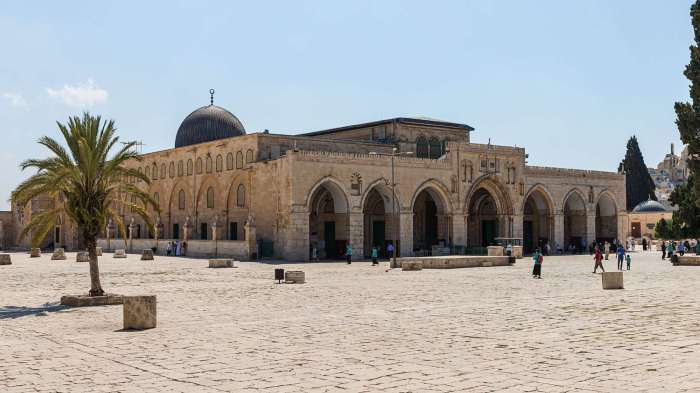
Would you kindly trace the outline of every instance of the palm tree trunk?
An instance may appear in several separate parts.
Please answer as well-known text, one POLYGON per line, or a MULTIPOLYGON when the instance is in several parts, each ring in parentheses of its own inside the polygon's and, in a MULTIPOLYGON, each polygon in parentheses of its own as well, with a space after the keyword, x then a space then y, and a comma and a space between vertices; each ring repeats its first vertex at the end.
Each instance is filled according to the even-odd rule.
POLYGON ((91 296, 101 296, 105 294, 101 286, 100 279, 97 254, 96 251, 96 240, 95 236, 90 238, 86 238, 85 241, 87 249, 89 256, 89 261, 91 288, 89 294, 91 296))

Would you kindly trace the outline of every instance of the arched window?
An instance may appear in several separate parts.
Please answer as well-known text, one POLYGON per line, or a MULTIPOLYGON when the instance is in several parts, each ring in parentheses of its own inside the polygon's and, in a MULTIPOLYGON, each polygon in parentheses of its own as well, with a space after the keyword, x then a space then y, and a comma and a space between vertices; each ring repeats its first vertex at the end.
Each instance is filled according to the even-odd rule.
POLYGON ((253 155, 253 150, 249 149, 248 149, 246 153, 246 163, 252 163, 254 159, 253 160, 254 153, 253 155))
POLYGON ((240 184, 237 189, 237 206, 240 207, 245 207, 245 186, 242 184, 240 184))
POLYGON ((184 210, 185 208, 185 194, 184 190, 180 190, 178 194, 178 206, 179 210, 184 210))
POLYGON ((223 159, 221 155, 217 155, 216 162, 216 170, 217 172, 221 172, 223 169, 223 159))
MULTIPOLYGON (((142 175, 142 171, 143 172, 141 167, 139 167, 138 170, 139 175, 142 175)), ((137 182, 141 182, 142 181, 140 177, 138 179, 137 177, 137 182)))
POLYGON ((148 179, 149 178, 151 177, 151 173, 150 166, 146 166, 145 171, 145 175, 148 179))
POLYGON ((201 174, 203 169, 202 166, 203 166, 201 157, 198 157, 196 163, 196 172, 197 174, 201 174))
POLYGON ((159 194, 158 192, 155 192, 153 198, 157 206, 159 206, 160 205, 159 194))
POLYGON ((191 159, 190 158, 187 162, 187 171, 186 173, 188 176, 193 174, 193 163, 191 159))
POLYGON ((177 173, 178 177, 180 177, 184 175, 184 164, 182 160, 181 160, 179 161, 178 162, 178 169, 177 173))
POLYGON ((226 163, 226 169, 228 170, 232 170, 234 166, 234 161, 232 152, 227 154, 226 163))
POLYGON ((161 179, 165 179, 166 177, 166 167, 165 163, 162 163, 160 169, 160 177, 161 179))
POLYGON ((214 191, 212 187, 209 187, 207 190, 206 198, 207 202, 207 208, 212 209, 214 208, 214 191))
POLYGON ((236 169, 240 169, 243 168, 243 153, 240 151, 239 150, 236 154, 236 169))
POLYGON ((423 136, 421 134, 416 140, 416 156, 419 158, 428 158, 429 156, 429 148, 427 139, 423 136))
POLYGON ((442 154, 442 145, 438 138, 436 137, 431 137, 429 143, 429 156, 430 158, 435 159, 439 158, 442 154))
POLYGON ((207 173, 211 173, 212 171, 212 159, 210 155, 207 155, 206 160, 206 171, 207 173))
POLYGON ((158 179, 158 168, 156 163, 154 163, 152 167, 153 168, 152 172, 153 178, 154 180, 158 179))
POLYGON ((174 162, 171 161, 169 165, 169 176, 170 178, 174 178, 175 176, 175 166, 174 162))

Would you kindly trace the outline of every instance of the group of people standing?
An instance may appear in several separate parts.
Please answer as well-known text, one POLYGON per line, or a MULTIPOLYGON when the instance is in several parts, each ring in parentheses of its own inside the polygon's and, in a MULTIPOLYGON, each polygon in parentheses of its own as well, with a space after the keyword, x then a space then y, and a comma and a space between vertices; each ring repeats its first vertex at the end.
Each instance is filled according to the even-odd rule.
POLYGON ((683 256, 686 252, 690 253, 694 250, 696 255, 700 255, 700 240, 695 239, 694 244, 692 246, 689 240, 675 242, 677 241, 663 241, 661 245, 662 256, 662 260, 667 259, 665 258, 673 259, 674 254, 679 254, 677 255, 683 256))
MULTIPOLYGON (((626 269, 631 271, 631 265, 632 259, 623 244, 617 241, 611 243, 598 241, 591 244, 591 253, 594 254, 593 258, 595 263, 593 273, 597 273, 599 267, 604 273, 605 271, 602 260, 608 260, 611 252, 617 257, 617 268, 621 271, 623 270, 626 262, 626 269)), ((545 255, 539 247, 533 252, 532 258, 534 264, 532 274, 533 278, 541 279, 542 269, 542 265, 545 255)))
POLYGON ((166 250, 166 256, 187 256, 187 241, 182 241, 176 240, 178 241, 172 241, 167 243, 166 250))

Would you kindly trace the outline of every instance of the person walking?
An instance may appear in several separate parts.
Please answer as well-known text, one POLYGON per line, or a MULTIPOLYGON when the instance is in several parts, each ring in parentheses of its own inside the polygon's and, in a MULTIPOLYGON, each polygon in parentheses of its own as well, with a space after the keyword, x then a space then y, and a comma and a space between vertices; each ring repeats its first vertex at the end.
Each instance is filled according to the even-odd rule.
POLYGON ((631 270, 631 263, 632 259, 630 254, 628 253, 626 256, 627 271, 631 270))
POLYGON ((372 265, 374 266, 378 265, 378 260, 377 262, 378 256, 378 248, 375 246, 373 246, 371 251, 372 265))
POLYGON ((674 252, 672 243, 670 241, 666 247, 666 253, 665 251, 666 256, 668 259, 672 259, 673 255, 674 252))
POLYGON ((602 255, 599 251, 595 253, 594 258, 594 259, 595 262, 593 274, 597 273, 597 270, 599 266, 603 272, 605 272, 602 261, 603 260, 603 256, 602 255))
POLYGON ((347 264, 351 264, 352 254, 353 253, 352 246, 351 244, 347 244, 346 249, 346 254, 347 264))
POLYGON ((665 260, 666 256, 667 246, 665 241, 663 241, 661 245, 662 253, 662 260, 665 260))
POLYGON ((678 248, 678 252, 680 256, 683 256, 685 252, 685 246, 684 242, 679 242, 678 248))
POLYGON ((386 247, 387 254, 388 258, 392 258, 393 257, 394 247, 392 243, 389 243, 386 247))
POLYGON ((169 242, 166 248, 166 255, 169 256, 171 255, 172 249, 171 243, 169 242))
POLYGON ((625 254, 625 248, 621 245, 619 245, 617 250, 618 270, 623 270, 623 265, 625 254))
POLYGON ((608 260, 609 258, 609 254, 610 244, 606 241, 604 245, 605 260, 608 260))
POLYGON ((188 246, 186 241, 183 241, 182 246, 182 248, 183 256, 187 256, 187 250, 188 246))
POLYGON ((646 238, 643 238, 642 241, 642 247, 643 251, 647 251, 647 242, 646 238))
POLYGON ((532 275, 533 275, 533 278, 541 279, 541 268, 543 260, 543 257, 539 248, 537 248, 533 254, 533 261, 534 263, 532 275))

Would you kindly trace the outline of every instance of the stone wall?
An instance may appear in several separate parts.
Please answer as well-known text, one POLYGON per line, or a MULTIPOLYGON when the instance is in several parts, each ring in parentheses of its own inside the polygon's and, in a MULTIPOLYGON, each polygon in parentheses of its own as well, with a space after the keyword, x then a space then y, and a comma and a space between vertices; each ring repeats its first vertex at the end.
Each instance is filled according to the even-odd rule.
MULTIPOLYGON (((226 241, 222 240, 217 242, 210 240, 206 241, 200 240, 187 240, 188 248, 186 255, 196 257, 212 257, 216 255, 220 257, 227 257, 245 260, 250 260, 250 255, 248 241, 226 241)), ((110 239, 109 248, 107 239, 98 239, 98 246, 103 248, 104 251, 112 251, 116 249, 124 249, 129 253, 139 253, 145 249, 150 249, 157 246, 155 239, 132 239, 131 245, 122 239, 110 239)), ((165 256, 167 244, 175 239, 159 239, 156 254, 165 256)))

